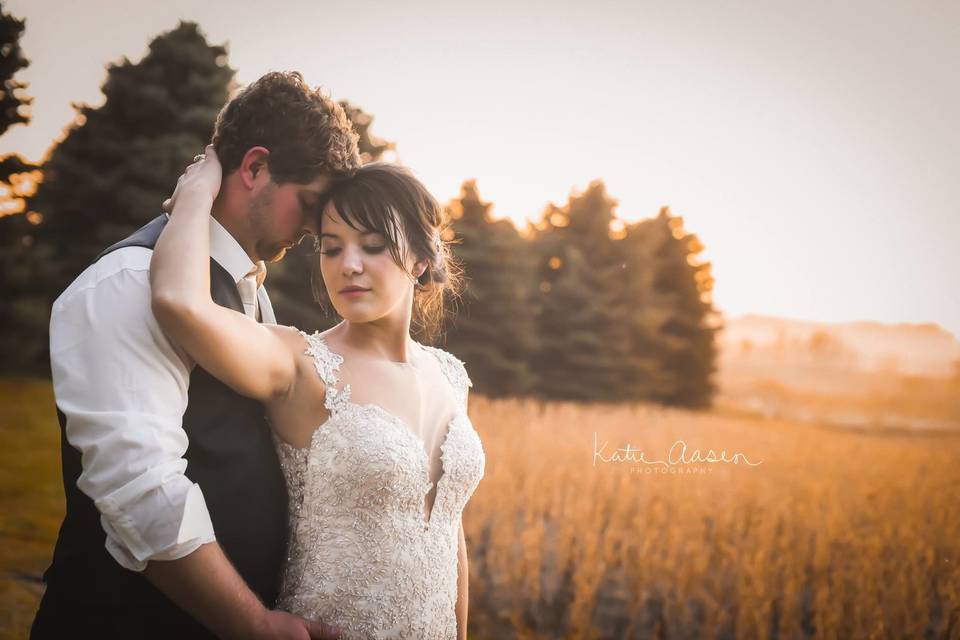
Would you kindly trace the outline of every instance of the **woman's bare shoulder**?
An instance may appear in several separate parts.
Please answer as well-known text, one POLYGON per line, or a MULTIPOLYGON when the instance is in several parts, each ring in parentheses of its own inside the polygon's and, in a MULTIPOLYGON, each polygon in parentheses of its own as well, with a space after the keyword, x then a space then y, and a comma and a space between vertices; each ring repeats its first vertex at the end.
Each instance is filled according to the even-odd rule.
POLYGON ((306 342, 304 338, 296 327, 276 324, 261 324, 262 327, 273 334, 292 354, 302 353, 305 348, 306 342))

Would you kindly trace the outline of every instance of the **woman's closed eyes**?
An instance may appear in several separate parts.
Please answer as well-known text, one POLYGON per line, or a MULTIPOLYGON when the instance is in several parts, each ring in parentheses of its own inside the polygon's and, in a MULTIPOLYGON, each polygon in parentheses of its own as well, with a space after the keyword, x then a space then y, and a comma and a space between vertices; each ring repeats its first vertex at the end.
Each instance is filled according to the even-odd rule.
MULTIPOLYGON (((384 245, 380 245, 376 246, 363 246, 364 250, 368 253, 373 254, 381 253, 387 247, 384 245)), ((338 255, 341 250, 340 248, 331 248, 333 249, 322 250, 320 251, 321 255, 328 256, 334 256, 338 255)))

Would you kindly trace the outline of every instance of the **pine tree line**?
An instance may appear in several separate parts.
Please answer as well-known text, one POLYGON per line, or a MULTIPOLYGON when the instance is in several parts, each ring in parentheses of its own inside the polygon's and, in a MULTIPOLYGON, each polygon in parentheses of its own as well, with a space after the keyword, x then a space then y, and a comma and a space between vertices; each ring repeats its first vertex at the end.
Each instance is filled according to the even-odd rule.
MULTIPOLYGON (((588 401, 646 400, 697 407, 710 405, 715 356, 710 266, 697 260, 703 245, 664 207, 656 218, 628 224, 615 215, 616 204, 598 181, 560 207, 550 204, 539 222, 520 231, 509 221, 490 218, 491 204, 481 200, 475 181, 468 181, 450 206, 455 255, 465 268, 468 283, 461 299, 452 302, 443 345, 467 362, 477 392, 496 397, 521 396, 588 401)), ((0 269, 3 367, 8 370, 42 372, 47 369, 47 330, 51 302, 104 248, 155 217, 185 164, 209 141, 215 117, 234 86, 234 70, 228 66, 226 48, 208 43, 196 24, 185 22, 152 40, 145 58, 135 63, 125 59, 108 67, 103 106, 78 105, 76 119, 44 164, 41 184, 25 203, 26 214, 0 217, 0 269)), ((270 267, 270 289, 279 322, 309 330, 326 328, 336 322, 313 302, 311 284, 315 255, 305 247, 270 267)), ((342 101, 359 135, 364 161, 377 160, 395 144, 376 137, 371 130, 372 117, 356 105, 342 101)), ((24 25, 14 22, 9 37, 15 46, 24 25)), ((0 80, 8 83, 25 61, 0 80)), ((34 169, 7 159, 7 167, 34 169)))
POLYGON ((715 391, 717 313, 712 309, 710 265, 697 259, 704 248, 695 235, 685 232, 682 219, 663 207, 655 218, 628 224, 615 216, 616 201, 609 198, 601 181, 592 182, 582 194, 572 195, 564 207, 549 205, 539 222, 520 233, 509 221, 489 219, 490 204, 480 199, 475 182, 470 181, 450 208, 457 237, 456 252, 468 276, 467 290, 446 330, 446 347, 468 363, 476 391, 492 396, 519 395, 563 400, 613 402, 644 400, 700 408, 709 406, 715 391))

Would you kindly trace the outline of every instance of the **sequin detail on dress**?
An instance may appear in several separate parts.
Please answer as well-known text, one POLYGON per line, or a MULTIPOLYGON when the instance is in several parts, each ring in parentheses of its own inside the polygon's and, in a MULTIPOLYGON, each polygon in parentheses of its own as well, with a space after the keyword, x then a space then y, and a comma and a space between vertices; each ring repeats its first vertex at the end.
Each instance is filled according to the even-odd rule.
POLYGON ((462 361, 442 349, 420 345, 437 359, 457 398, 458 408, 440 445, 442 470, 428 522, 424 514, 424 498, 433 487, 429 473, 429 461, 422 440, 401 420, 376 404, 357 404, 350 401, 350 385, 337 386, 343 356, 331 351, 319 333, 302 333, 317 372, 326 385, 325 405, 331 416, 314 432, 309 447, 300 449, 274 438, 290 494, 290 544, 277 607, 343 628, 343 640, 385 638, 426 640, 456 638, 457 556, 461 513, 484 475, 485 457, 481 442, 466 412, 468 389, 472 385, 462 361))

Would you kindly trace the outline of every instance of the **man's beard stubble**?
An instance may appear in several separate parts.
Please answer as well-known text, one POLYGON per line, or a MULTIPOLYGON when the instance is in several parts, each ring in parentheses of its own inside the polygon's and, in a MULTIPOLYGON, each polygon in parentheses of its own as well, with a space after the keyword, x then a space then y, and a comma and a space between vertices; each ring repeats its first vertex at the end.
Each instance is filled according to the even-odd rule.
POLYGON ((273 206, 276 192, 278 187, 273 183, 269 183, 255 199, 250 202, 248 212, 248 219, 251 232, 255 239, 254 245, 259 257, 266 262, 277 262, 285 256, 287 250, 286 243, 280 244, 269 241, 266 237, 272 229, 273 206))

